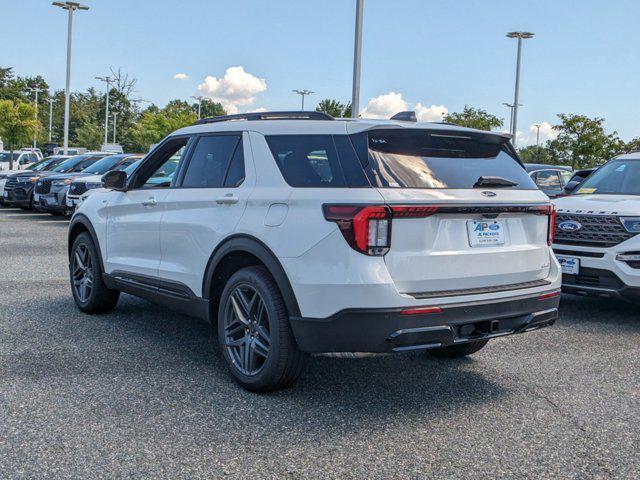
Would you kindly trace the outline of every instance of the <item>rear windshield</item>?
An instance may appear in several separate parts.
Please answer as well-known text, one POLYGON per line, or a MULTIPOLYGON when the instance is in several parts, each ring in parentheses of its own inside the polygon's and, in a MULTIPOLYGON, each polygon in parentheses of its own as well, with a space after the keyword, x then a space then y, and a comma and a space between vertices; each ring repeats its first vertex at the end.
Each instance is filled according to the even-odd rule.
POLYGON ((83 173, 98 174, 103 174, 109 171, 114 169, 122 162, 125 157, 121 155, 114 155, 112 156, 108 156, 94 163, 84 170, 83 169, 83 173))
POLYGON ((516 184, 510 187, 500 187, 512 189, 537 189, 535 184, 510 150, 505 140, 495 135, 456 133, 443 131, 416 129, 387 129, 370 131, 353 138, 361 160, 365 165, 371 184, 384 188, 453 189, 472 189, 481 177, 500 177, 516 184))
POLYGON ((590 176, 580 186, 573 194, 611 194, 640 195, 640 160, 613 160, 603 166, 590 176))

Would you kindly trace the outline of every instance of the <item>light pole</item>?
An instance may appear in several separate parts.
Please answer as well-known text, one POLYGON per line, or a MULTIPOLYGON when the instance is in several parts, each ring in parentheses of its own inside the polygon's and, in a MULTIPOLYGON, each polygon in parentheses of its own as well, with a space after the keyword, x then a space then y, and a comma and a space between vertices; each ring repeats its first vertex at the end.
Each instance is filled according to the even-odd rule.
POLYGON ((362 39, 362 30, 364 7, 364 0, 356 0, 356 14, 355 29, 354 52, 353 80, 352 87, 351 118, 357 118, 359 111, 360 89, 361 63, 362 39))
POLYGON ((513 107, 512 134, 512 140, 514 147, 516 144, 517 120, 519 101, 519 90, 520 72, 521 58, 522 40, 531 38, 535 35, 530 32, 509 32, 506 36, 509 38, 518 38, 517 49, 517 59, 516 70, 515 87, 513 107))
POLYGON ((117 117, 118 113, 117 112, 113 112, 113 144, 116 144, 116 133, 117 121, 117 117))
MULTIPOLYGON (((31 87, 33 88, 29 88, 29 90, 35 93, 35 98, 34 102, 35 110, 35 115, 36 123, 38 120, 38 93, 44 90, 36 87, 31 87)), ((34 133, 33 147, 36 148, 36 137, 34 133)))
POLYGON ((301 95, 301 110, 304 111, 304 102, 305 96, 313 94, 314 92, 306 89, 302 90, 294 89, 296 90, 292 90, 293 92, 298 94, 301 95))
POLYGON ((93 77, 98 80, 106 83, 106 103, 105 120, 104 143, 108 143, 108 134, 109 112, 109 105, 110 85, 113 79, 111 77, 107 76, 100 77, 100 76, 93 77))
POLYGON ((49 128, 48 141, 51 142, 52 140, 52 125, 53 107, 53 103, 56 101, 52 98, 50 98, 46 100, 49 104, 49 128))
POLYGON ((202 119, 201 118, 201 103, 204 98, 205 97, 199 96, 191 96, 191 98, 195 99, 198 103, 197 102, 198 108, 198 120, 202 119))
POLYGON ((76 10, 88 10, 90 7, 74 2, 66 1, 64 2, 53 2, 52 5, 59 7, 68 11, 67 53, 66 74, 65 99, 64 130, 64 140, 63 145, 65 156, 68 152, 69 122, 70 100, 70 88, 71 66, 72 29, 73 13, 76 10))
MULTIPOLYGON (((510 117, 509 130, 509 134, 512 135, 513 119, 513 104, 507 103, 506 102, 502 104, 510 109, 510 117)), ((519 106, 523 106, 523 104, 519 104, 519 106)))
POLYGON ((534 124, 533 126, 537 129, 536 140, 536 161, 540 162, 539 161, 539 142, 540 130, 541 124, 534 124))

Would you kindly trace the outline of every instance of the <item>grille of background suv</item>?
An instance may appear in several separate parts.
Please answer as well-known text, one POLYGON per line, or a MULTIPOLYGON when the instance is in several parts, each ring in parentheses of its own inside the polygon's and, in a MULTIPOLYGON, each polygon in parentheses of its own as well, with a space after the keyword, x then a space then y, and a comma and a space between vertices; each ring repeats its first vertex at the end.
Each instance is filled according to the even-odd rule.
POLYGON ((72 183, 69 190, 69 194, 72 195, 77 196, 81 195, 87 191, 87 184, 83 182, 80 182, 76 183, 72 183))
POLYGON ((46 194, 50 192, 51 188, 51 181, 49 180, 40 180, 36 185, 35 189, 35 193, 40 194, 46 194))
POLYGON ((590 246, 591 247, 602 247, 606 248, 614 246, 627 240, 635 235, 627 231, 622 224, 617 216, 607 215, 589 215, 558 213, 556 219, 556 226, 554 243, 558 244, 590 246), (559 228, 560 224, 567 221, 574 221, 579 222, 583 227, 579 230, 573 231, 565 231, 559 228))

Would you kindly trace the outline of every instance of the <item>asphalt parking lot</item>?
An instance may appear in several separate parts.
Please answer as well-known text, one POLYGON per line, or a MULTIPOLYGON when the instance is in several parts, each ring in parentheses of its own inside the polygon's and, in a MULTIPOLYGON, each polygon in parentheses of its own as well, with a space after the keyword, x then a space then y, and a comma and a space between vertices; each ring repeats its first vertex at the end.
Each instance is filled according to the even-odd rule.
POLYGON ((314 358, 302 380, 292 389, 269 395, 248 394, 231 380, 217 354, 208 325, 125 295, 113 314, 91 317, 76 310, 68 288, 65 241, 67 222, 61 218, 0 208, 0 478, 57 478, 61 477, 270 478, 640 478, 640 317, 638 307, 610 301, 564 296, 561 319, 554 328, 495 341, 474 357, 459 361, 437 361, 420 354, 352 359, 314 358))

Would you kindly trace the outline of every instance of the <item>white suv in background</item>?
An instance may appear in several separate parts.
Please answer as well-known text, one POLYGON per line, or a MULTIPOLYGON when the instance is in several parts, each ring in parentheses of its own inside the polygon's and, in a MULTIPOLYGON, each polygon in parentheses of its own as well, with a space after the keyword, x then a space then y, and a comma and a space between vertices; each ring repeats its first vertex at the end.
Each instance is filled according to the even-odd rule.
POLYGON ((120 292, 127 292, 216 323, 222 354, 236 380, 248 390, 267 391, 291 385, 300 374, 309 353, 338 352, 396 352, 424 350, 438 357, 457 358, 480 350, 491 338, 538 329, 556 321, 561 279, 560 268, 551 250, 553 207, 525 171, 505 135, 441 124, 396 120, 335 119, 318 112, 273 112, 236 115, 206 119, 170 135, 149 154, 132 174, 109 172, 103 178, 105 188, 88 197, 72 218, 69 231, 70 277, 75 302, 84 313, 107 312, 115 307, 120 292), (176 153, 181 157, 175 174, 165 184, 151 180, 176 153))
POLYGON ((584 294, 633 300, 640 300, 640 206, 640 151, 615 157, 588 177, 584 182, 576 186, 571 195, 554 200, 557 208, 556 233, 554 249, 563 268, 563 290, 569 293, 584 294))

